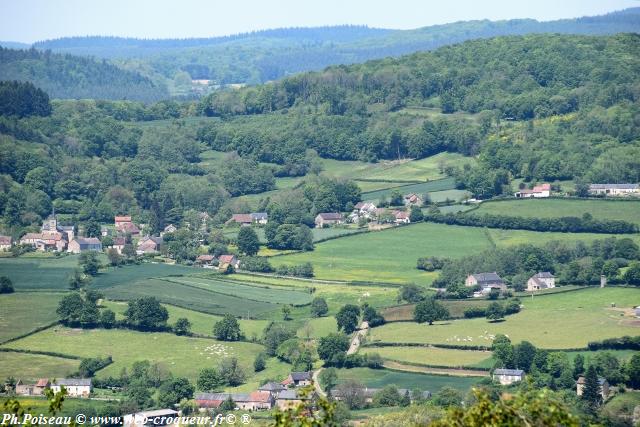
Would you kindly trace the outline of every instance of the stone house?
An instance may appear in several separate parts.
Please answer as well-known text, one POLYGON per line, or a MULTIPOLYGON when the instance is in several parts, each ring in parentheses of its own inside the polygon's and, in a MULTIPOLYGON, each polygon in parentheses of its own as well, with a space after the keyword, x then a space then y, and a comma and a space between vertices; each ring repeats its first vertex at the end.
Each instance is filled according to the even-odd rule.
POLYGON ((551 184, 546 183, 536 186, 531 189, 523 189, 515 193, 514 196, 517 198, 546 198, 550 197, 551 193, 551 184))
POLYGON ((590 184, 588 192, 592 195, 617 196, 625 196, 636 195, 640 194, 640 186, 637 184, 590 184))
POLYGON ((492 376, 494 381, 498 381, 502 385, 509 385, 515 382, 522 381, 525 375, 523 370, 517 369, 495 369, 492 376))
POLYGON ((92 237, 86 238, 78 237, 69 243, 67 251, 71 253, 79 253, 87 251, 102 251, 102 245, 99 239, 92 237))
MULTIPOLYGON (((600 389, 600 393, 603 400, 606 400, 609 395, 610 390, 609 389, 609 385, 608 381, 604 378, 598 376, 598 381, 600 389)), ((585 386, 586 381, 584 376, 580 376, 576 383, 576 393, 578 396, 582 396, 585 386)))
POLYGON ((55 382, 51 384, 51 388, 54 393, 58 393, 63 385, 67 391, 69 397, 75 397, 88 398, 91 392, 92 380, 88 378, 87 379, 81 378, 79 379, 75 378, 63 379, 65 378, 54 381, 55 382))
POLYGON ((323 228, 323 227, 337 224, 341 224, 345 221, 341 213, 334 212, 332 213, 319 213, 315 218, 315 224, 317 228, 323 228))
POLYGON ((534 291, 553 288, 555 287, 555 276, 549 272, 539 272, 528 279, 527 284, 527 291, 534 291))
POLYGON ((8 251, 11 249, 12 245, 12 238, 13 237, 9 236, 0 235, 0 251, 8 251))

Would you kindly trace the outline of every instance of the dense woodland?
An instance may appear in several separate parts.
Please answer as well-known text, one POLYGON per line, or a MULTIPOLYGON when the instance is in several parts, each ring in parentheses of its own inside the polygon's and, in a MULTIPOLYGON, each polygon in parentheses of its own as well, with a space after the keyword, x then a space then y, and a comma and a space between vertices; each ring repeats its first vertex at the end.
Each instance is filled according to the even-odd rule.
POLYGON ((15 235, 36 224, 53 209, 78 221, 109 221, 114 214, 128 212, 157 229, 197 212, 208 211, 216 224, 226 221, 232 212, 249 212, 248 205, 231 197, 274 190, 274 176, 306 176, 304 184, 272 198, 264 198, 258 207, 281 224, 311 224, 315 213, 348 209, 360 199, 360 190, 352 183, 317 178, 321 168, 317 156, 339 159, 377 160, 426 157, 445 151, 477 156, 478 166, 446 170, 459 184, 483 198, 511 191, 511 179, 540 180, 574 179, 579 182, 636 182, 640 180, 639 112, 640 36, 627 34, 606 37, 535 35, 477 40, 414 55, 293 76, 276 83, 217 93, 197 102, 164 101, 149 105, 127 101, 49 101, 30 85, 4 84, 2 106, 28 105, 0 117, 0 207, 6 225, 15 235), (232 153, 214 168, 201 163, 201 153, 208 148, 232 153), (215 116, 198 120, 198 115, 215 116))
POLYGON ((0 47, 0 80, 15 80, 31 82, 54 98, 82 99, 86 98, 105 99, 127 99, 147 102, 158 101, 168 97, 168 93, 165 87, 153 83, 149 78, 145 77, 134 71, 128 71, 109 63, 104 60, 97 61, 92 58, 63 54, 56 54, 48 50, 43 51, 34 49, 24 50, 9 49, 0 47))
POLYGON ((434 49, 467 40, 500 36, 536 33, 590 34, 598 35, 637 31, 640 21, 639 9, 635 8, 600 16, 542 22, 529 19, 518 19, 502 21, 471 21, 432 26, 413 30, 389 30, 356 26, 345 26, 310 28, 290 28, 261 31, 224 37, 163 40, 147 40, 110 37, 76 37, 38 42, 34 46, 39 49, 49 49, 58 52, 106 58, 155 78, 175 80, 185 73, 193 79, 210 79, 218 84, 233 83, 262 83, 303 71, 320 70, 329 65, 357 63, 389 56, 396 56, 434 49))

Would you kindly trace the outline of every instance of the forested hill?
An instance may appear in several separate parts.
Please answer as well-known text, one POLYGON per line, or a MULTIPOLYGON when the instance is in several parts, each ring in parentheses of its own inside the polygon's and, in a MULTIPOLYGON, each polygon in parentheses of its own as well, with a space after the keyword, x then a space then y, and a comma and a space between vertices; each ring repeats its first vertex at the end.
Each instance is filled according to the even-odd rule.
POLYGON ((149 102, 164 99, 169 96, 166 88, 154 83, 148 78, 143 76, 136 72, 124 70, 103 60, 97 61, 91 58, 62 54, 56 54, 49 51, 40 51, 35 49, 23 50, 17 50, 0 47, 0 81, 27 81, 42 89, 53 98, 76 99, 90 98, 97 99, 125 99, 149 102))
POLYGON ((432 26, 414 30, 386 30, 355 26, 279 29, 222 37, 200 39, 156 40, 129 39, 113 37, 77 37, 39 42, 34 45, 39 49, 51 49, 57 52, 88 55, 109 59, 157 78, 173 79, 184 72, 194 79, 210 79, 218 83, 258 83, 277 79, 293 73, 322 69, 329 65, 358 63, 373 59, 395 56, 432 49, 468 40, 506 35, 519 35, 533 33, 553 33, 598 35, 640 31, 640 7, 600 16, 542 22, 526 19, 499 21, 471 21, 432 26))

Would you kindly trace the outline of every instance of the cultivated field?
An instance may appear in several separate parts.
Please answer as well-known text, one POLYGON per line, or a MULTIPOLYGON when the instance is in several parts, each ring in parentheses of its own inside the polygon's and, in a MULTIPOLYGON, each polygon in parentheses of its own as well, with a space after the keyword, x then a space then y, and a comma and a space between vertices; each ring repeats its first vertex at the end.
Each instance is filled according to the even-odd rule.
POLYGON ((214 314, 220 314, 231 313, 239 316, 243 315, 252 317, 259 316, 271 311, 279 310, 279 305, 273 303, 254 301, 210 291, 205 289, 198 288, 160 279, 146 279, 140 281, 127 283, 107 288, 101 289, 107 298, 114 300, 129 300, 142 297, 153 296, 162 302, 197 311, 214 314))
POLYGON ((371 388, 381 388, 386 385, 393 384, 399 388, 418 389, 435 393, 445 386, 452 387, 462 391, 466 391, 472 386, 478 382, 479 378, 467 377, 461 377, 400 372, 384 369, 355 368, 351 369, 339 369, 338 374, 339 382, 349 379, 353 379, 362 383, 371 388))
MULTIPOLYGON (((97 373, 97 377, 118 376, 123 367, 129 368, 134 361, 145 360, 159 363, 176 376, 184 376, 194 380, 202 368, 216 366, 225 357, 236 357, 249 375, 253 372, 252 364, 255 355, 263 349, 261 345, 244 342, 222 342, 213 339, 182 337, 167 333, 138 332, 127 330, 109 330, 99 329, 91 330, 73 329, 57 326, 3 346, 7 348, 55 352, 83 357, 103 357, 111 355, 115 362, 97 373)), ((268 368, 264 375, 274 374, 268 368)), ((272 365, 276 368, 278 363, 272 365)))
POLYGON ((583 348, 588 342, 626 335, 637 335, 640 331, 638 324, 628 317, 624 317, 620 308, 629 308, 640 304, 640 289, 622 288, 592 288, 579 291, 538 297, 523 300, 524 308, 519 314, 508 316, 504 322, 492 323, 483 318, 446 321, 437 323, 431 326, 411 322, 393 323, 372 329, 368 342, 406 342, 476 346, 491 346, 491 335, 502 334, 509 336, 512 342, 529 341, 538 347, 556 349, 583 348), (616 303, 617 308, 611 308, 611 303, 616 303))
POLYGON ((68 279, 70 275, 77 267, 78 257, 74 255, 69 256, 40 258, 32 257, 8 258, 0 258, 0 274, 7 276, 11 279, 16 290, 67 290, 68 286, 68 279))
POLYGON ((447 349, 432 347, 405 347, 401 346, 393 347, 365 347, 361 348, 360 353, 379 353, 383 358, 400 362, 405 362, 418 364, 459 368, 465 367, 472 368, 489 368, 493 366, 493 359, 490 351, 477 351, 469 350, 447 349))
POLYGON ((58 320, 56 310, 59 302, 63 295, 62 293, 42 292, 17 292, 10 294, 6 294, 0 295, 0 343, 12 338, 17 337, 58 320))
MULTIPOLYGON (((463 300, 442 300, 439 302, 448 308, 451 318, 460 318, 464 316, 464 311, 470 308, 474 308, 478 307, 485 308, 490 304, 490 301, 483 299, 465 299, 463 300)), ((385 309, 381 312, 387 321, 400 321, 413 320, 413 315, 415 304, 405 304, 403 305, 393 306, 385 309)))
POLYGON ((514 200, 482 203, 476 213, 496 214, 527 217, 549 218, 573 216, 579 217, 588 212, 596 219, 622 220, 635 223, 640 225, 640 201, 597 200, 545 199, 520 199, 514 200))

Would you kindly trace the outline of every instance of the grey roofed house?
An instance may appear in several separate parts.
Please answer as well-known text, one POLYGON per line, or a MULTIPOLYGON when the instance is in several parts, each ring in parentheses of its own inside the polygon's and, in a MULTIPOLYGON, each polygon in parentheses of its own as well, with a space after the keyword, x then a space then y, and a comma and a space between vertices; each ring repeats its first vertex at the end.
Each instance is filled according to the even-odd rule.
POLYGON ((494 371, 494 375, 518 376, 520 376, 524 375, 524 371, 519 369, 495 369, 494 371))
POLYGON ((291 372, 291 378, 295 381, 308 381, 312 379, 312 373, 310 372, 291 372))
POLYGON ((496 272, 492 272, 488 273, 478 273, 471 275, 475 277, 478 282, 478 284, 489 283, 501 282, 503 281, 500 277, 496 272))
POLYGON ((619 189, 623 189, 632 190, 637 189, 639 188, 639 184, 592 184, 588 186, 590 190, 596 190, 619 189))
POLYGON ((318 216, 319 216, 324 220, 340 220, 343 218, 341 213, 331 212, 333 213, 319 213, 318 216))
POLYGON ((258 212, 256 213, 252 213, 250 214, 252 219, 255 221, 266 220, 268 219, 268 214, 265 212, 258 212))
POLYGON ((549 272, 541 272, 537 273, 533 276, 531 277, 538 278, 554 278, 555 276, 549 272))
POLYGON ((308 399, 308 397, 304 397, 304 399, 298 392, 298 390, 294 389, 288 389, 281 391, 278 395, 278 400, 301 400, 308 399))
POLYGON ((275 392, 279 392, 287 389, 286 388, 285 386, 279 383, 275 382, 269 382, 259 387, 258 390, 263 391, 275 392))
POLYGON ((91 386, 93 381, 89 378, 63 378, 61 379, 57 379, 55 383, 56 385, 65 386, 91 386))

